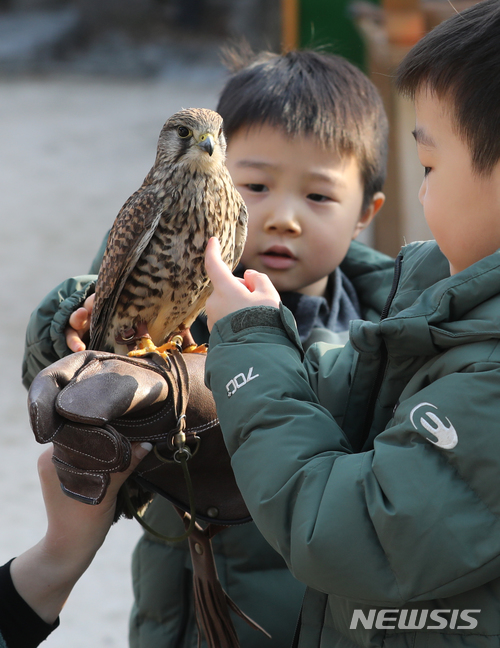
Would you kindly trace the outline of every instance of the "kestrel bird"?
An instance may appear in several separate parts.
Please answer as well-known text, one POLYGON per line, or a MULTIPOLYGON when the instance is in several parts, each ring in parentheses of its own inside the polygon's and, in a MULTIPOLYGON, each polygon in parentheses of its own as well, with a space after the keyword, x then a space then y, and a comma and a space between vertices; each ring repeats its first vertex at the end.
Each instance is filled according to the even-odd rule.
POLYGON ((215 236, 220 240, 223 261, 233 270, 240 259, 246 238, 247 212, 242 198, 235 188, 225 165, 225 141, 220 114, 207 109, 184 109, 169 118, 160 132, 155 163, 139 190, 130 197, 120 211, 112 227, 98 277, 90 330, 90 348, 125 354, 133 348, 143 349, 159 347, 176 333, 190 326, 202 310, 212 288, 204 268, 204 253, 209 238, 215 236))

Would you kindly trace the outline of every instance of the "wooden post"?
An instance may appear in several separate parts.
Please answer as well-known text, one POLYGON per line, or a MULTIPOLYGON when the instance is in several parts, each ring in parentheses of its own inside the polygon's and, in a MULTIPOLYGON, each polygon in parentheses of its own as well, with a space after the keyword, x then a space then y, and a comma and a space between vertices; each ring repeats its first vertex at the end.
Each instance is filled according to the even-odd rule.
POLYGON ((386 26, 389 42, 396 45, 407 46, 411 47, 425 34, 425 22, 420 0, 382 0, 382 4, 386 19, 386 26))
POLYGON ((299 46, 299 0, 281 0, 282 28, 282 51, 287 52, 292 50, 296 50, 299 46))

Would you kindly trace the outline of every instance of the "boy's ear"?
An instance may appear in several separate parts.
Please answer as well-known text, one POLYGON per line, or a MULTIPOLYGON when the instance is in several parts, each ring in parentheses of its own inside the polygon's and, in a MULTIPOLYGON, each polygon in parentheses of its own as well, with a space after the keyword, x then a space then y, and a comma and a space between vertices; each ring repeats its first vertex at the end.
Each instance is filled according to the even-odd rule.
POLYGON ((369 204, 364 211, 358 221, 352 237, 354 239, 365 229, 369 226, 373 219, 385 202, 385 194, 381 192, 376 192, 372 197, 369 204))

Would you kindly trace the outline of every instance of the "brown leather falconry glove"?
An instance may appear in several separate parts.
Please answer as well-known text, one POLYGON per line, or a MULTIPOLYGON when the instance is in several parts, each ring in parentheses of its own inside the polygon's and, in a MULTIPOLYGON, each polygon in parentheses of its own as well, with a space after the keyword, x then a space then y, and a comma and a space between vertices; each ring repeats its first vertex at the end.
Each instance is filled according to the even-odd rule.
MULTIPOLYGON (((54 461, 63 490, 72 497, 90 504, 98 504, 106 493, 110 473, 124 470, 129 467, 132 441, 151 442, 154 448, 138 466, 126 484, 135 506, 143 505, 153 492, 163 495, 175 505, 187 528, 186 534, 177 538, 188 537, 193 564, 193 584, 197 623, 210 648, 238 648, 239 643, 230 614, 231 610, 257 629, 268 634, 244 614, 225 593, 218 580, 210 539, 227 525, 245 522, 251 519, 236 484, 218 421, 212 396, 204 383, 205 355, 174 353, 165 361, 156 352, 139 359, 96 351, 83 351, 63 358, 38 374, 31 387, 28 398, 30 421, 38 442, 54 444, 54 461), (184 512, 194 511, 196 519, 210 523, 202 527, 184 512)), ((118 498, 116 519, 126 509, 118 498)))
POLYGON ((90 504, 98 504, 103 498, 109 483, 109 473, 125 470, 129 466, 131 453, 130 442, 151 442, 154 448, 140 464, 130 479, 146 491, 160 493, 184 511, 190 511, 184 476, 175 453, 189 452, 189 470, 193 486, 197 518, 219 524, 240 523, 251 519, 236 485, 220 429, 211 392, 204 385, 205 355, 175 353, 165 362, 157 353, 139 359, 97 351, 83 351, 63 358, 38 374, 29 391, 28 402, 31 425, 38 443, 54 443, 54 461, 63 490, 70 496, 90 504))

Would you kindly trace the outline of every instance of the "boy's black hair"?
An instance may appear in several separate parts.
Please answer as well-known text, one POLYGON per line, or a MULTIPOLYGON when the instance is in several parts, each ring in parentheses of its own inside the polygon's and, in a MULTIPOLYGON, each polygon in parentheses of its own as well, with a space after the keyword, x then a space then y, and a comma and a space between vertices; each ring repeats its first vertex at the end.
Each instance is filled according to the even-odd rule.
POLYGON ((387 119, 380 96, 371 81, 357 68, 341 57, 312 51, 292 51, 282 55, 266 52, 256 55, 228 50, 225 55, 226 63, 234 72, 222 91, 217 108, 224 121, 224 129, 229 143, 233 134, 240 130, 267 124, 281 129, 286 134, 292 136, 312 136, 325 147, 331 147, 340 154, 353 154, 359 163, 364 187, 363 211, 369 203, 374 193, 382 189, 386 173, 388 129, 387 119))
POLYGON ((500 0, 485 0, 444 21, 417 43, 402 61, 396 73, 396 85, 399 91, 413 99, 418 91, 425 88, 442 100, 449 102, 457 133, 467 145, 471 153, 472 167, 478 174, 489 174, 500 158, 500 0))

